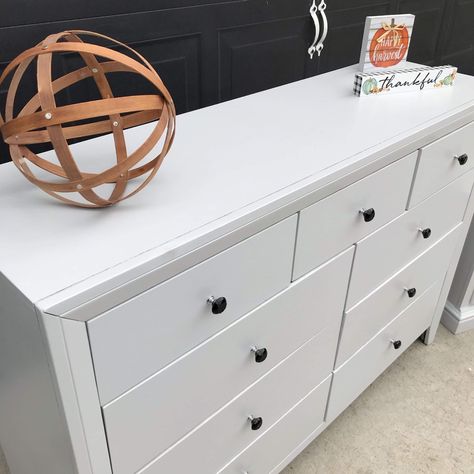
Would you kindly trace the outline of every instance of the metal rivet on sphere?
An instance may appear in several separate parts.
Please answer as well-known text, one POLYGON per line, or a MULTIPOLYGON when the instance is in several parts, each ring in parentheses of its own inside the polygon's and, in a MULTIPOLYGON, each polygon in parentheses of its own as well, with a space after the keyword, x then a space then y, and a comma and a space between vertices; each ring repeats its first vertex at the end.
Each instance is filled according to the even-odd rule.
MULTIPOLYGON (((176 115, 173 99, 157 73, 146 59, 126 45, 97 33, 72 30, 48 36, 43 43, 28 50, 15 59, 5 68, 0 76, 0 85, 14 74, 13 87, 7 95, 4 111, 0 110, 0 132, 9 148, 14 162, 27 179, 49 194, 66 203, 83 207, 107 207, 127 198, 143 189, 157 173, 174 140, 176 115), (153 86, 153 93, 114 97, 113 89, 107 80, 109 73, 117 72, 134 73, 140 77, 139 84, 145 79, 153 86), (92 76, 99 98, 77 103, 72 97, 71 103, 57 105, 56 95, 92 76), (109 134, 114 141, 110 151, 115 152, 116 162, 110 167, 109 154, 105 149, 103 166, 97 152, 101 149, 93 144, 81 148, 81 162, 75 156, 75 146, 70 146, 68 141, 109 134), (16 93, 24 73, 30 64, 36 66, 38 91, 20 111, 14 107, 16 93), (150 134, 139 147, 132 152, 127 152, 125 129, 153 122, 154 126, 150 134), (54 54, 77 54, 83 61, 77 69, 66 72, 66 76, 61 77, 53 70, 56 63, 53 59, 54 54), (29 147, 38 144, 51 144, 59 161, 49 161, 49 155, 38 157, 29 147), (120 47, 120 51, 84 41, 85 38, 111 42, 120 47), (87 163, 93 162, 97 169, 81 171, 82 162, 87 163), (38 177, 34 174, 37 168, 42 168, 38 177), (50 121, 54 117, 54 122, 45 125, 45 120, 50 121), (43 109, 33 104, 45 104, 43 109), (150 155, 149 150, 154 150, 155 155, 150 155), (49 172, 51 180, 44 174, 49 172), (161 149, 156 151, 158 142, 161 149), (36 166, 29 168, 30 162, 36 166)), ((128 81, 134 79, 129 74, 128 81)))

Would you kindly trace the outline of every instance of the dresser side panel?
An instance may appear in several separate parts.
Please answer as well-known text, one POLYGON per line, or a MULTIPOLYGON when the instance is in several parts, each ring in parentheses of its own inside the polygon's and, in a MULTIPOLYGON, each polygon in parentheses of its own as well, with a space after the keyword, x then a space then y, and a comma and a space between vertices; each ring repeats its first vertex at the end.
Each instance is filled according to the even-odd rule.
MULTIPOLYGON (((84 440, 83 448, 87 451, 91 473, 96 474, 112 474, 108 447, 95 377, 86 324, 72 320, 62 319, 60 322, 65 341, 70 371, 66 375, 67 379, 63 385, 69 382, 73 383, 73 396, 77 405, 70 415, 79 418, 84 440)), ((44 318, 52 318, 46 314, 44 318)), ((80 474, 84 471, 80 470, 80 474)))
POLYGON ((424 340, 425 344, 429 344, 433 343, 439 325, 448 299, 448 295, 453 283, 453 279, 455 278, 455 273, 458 266, 469 229, 473 220, 474 212, 474 194, 471 190, 471 193, 464 216, 463 224, 461 228, 459 240, 457 245, 454 251, 450 266, 448 269, 440 295, 436 309, 434 313, 432 324, 425 334, 424 340))
POLYGON ((76 474, 70 440, 63 415, 58 402, 55 384, 49 363, 48 352, 41 326, 33 306, 4 276, 0 274, 0 441, 12 474, 44 473, 53 474, 76 474))
POLYGON ((450 291, 448 299, 456 308, 460 309, 464 306, 469 306, 473 295, 474 283, 474 225, 471 224, 467 238, 464 244, 463 249, 450 291))

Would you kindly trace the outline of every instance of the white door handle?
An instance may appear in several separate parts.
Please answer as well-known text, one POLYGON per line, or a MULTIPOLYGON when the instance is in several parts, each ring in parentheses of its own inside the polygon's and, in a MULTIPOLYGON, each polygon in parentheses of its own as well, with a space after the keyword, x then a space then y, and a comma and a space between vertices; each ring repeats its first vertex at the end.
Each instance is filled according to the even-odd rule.
POLYGON ((316 46, 316 50, 318 54, 319 57, 324 47, 324 42, 327 36, 328 32, 328 22, 327 17, 325 13, 327 6, 325 2, 325 0, 321 0, 320 4, 319 5, 319 11, 320 11, 323 23, 323 31, 318 43, 316 46))
POLYGON ((313 59, 314 54, 316 51, 316 45, 318 41, 320 33, 320 27, 319 18, 317 14, 318 10, 318 6, 316 4, 316 0, 313 0, 312 6, 311 6, 309 11, 314 23, 315 31, 315 35, 314 40, 312 44, 309 48, 308 51, 308 55, 309 53, 311 59, 313 59))
POLYGON ((324 0, 320 0, 319 6, 316 3, 317 0, 313 0, 313 2, 310 8, 310 14, 313 20, 315 28, 315 35, 314 40, 307 52, 312 60, 316 51, 319 57, 324 47, 324 42, 327 36, 328 32, 328 22, 327 17, 325 13, 327 6, 324 0), (320 35, 321 31, 321 27, 318 15, 318 10, 321 14, 322 22, 323 23, 322 34, 320 35))

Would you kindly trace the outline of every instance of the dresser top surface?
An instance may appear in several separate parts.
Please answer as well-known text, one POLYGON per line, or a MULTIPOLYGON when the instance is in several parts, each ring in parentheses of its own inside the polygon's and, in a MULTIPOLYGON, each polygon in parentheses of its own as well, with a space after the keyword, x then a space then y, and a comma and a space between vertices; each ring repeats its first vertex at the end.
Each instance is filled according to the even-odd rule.
MULTIPOLYGON (((32 301, 36 302, 89 281, 100 281, 153 260, 158 265, 164 264, 265 214, 270 207, 292 198, 308 184, 315 186, 334 175, 351 172, 374 154, 409 138, 414 133, 461 114, 474 114, 474 78, 460 74, 454 87, 423 93, 407 93, 360 99, 351 94, 356 67, 349 67, 274 89, 178 116, 175 143, 154 180, 139 194, 111 208, 90 210, 70 207, 57 202, 26 181, 11 163, 0 166, 0 212, 2 227, 0 234, 0 271, 32 301)), ((89 157, 102 156, 112 150, 108 136, 71 146, 75 155, 89 157)), ((128 131, 127 141, 140 144, 150 129, 148 125, 128 131)))

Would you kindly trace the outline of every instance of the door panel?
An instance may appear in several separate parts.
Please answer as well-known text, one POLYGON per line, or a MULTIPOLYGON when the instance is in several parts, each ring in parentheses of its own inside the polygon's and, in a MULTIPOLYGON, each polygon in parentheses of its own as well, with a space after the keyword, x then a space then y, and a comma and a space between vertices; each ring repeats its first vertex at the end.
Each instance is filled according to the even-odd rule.
MULTIPOLYGON (((37 43, 49 34, 68 29, 88 29, 109 35, 131 45, 148 58, 160 73, 175 99, 178 114, 308 77, 358 62, 365 16, 409 12, 417 15, 409 59, 428 64, 451 63, 460 67, 461 72, 474 73, 474 40, 470 20, 474 12, 474 0, 366 0, 361 4, 355 0, 326 0, 329 31, 321 57, 308 58, 307 50, 313 39, 314 26, 309 14, 312 0, 137 0, 131 2, 112 0, 74 2, 19 0, 3 0, 0 4, 0 71, 19 53, 37 43)), ((60 101, 69 102, 94 98, 94 89, 82 84, 60 97, 60 101)), ((118 74, 115 81, 118 93, 131 90, 146 93, 148 85, 141 81, 120 80, 118 74)), ((31 95, 36 83, 33 78, 19 93, 19 103, 26 101, 31 95)), ((0 163, 10 160, 7 148, 0 139, 0 163)), ((79 60, 67 57, 62 61, 67 70, 79 60)), ((4 104, 5 96, 0 90, 0 104, 4 104)))
POLYGON ((219 31, 218 35, 220 56, 219 61, 220 66, 219 70, 220 100, 228 100, 295 81, 306 77, 310 61, 307 51, 311 35, 311 31, 306 16, 275 22, 269 22, 262 24, 241 26, 219 31))

